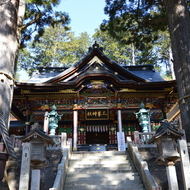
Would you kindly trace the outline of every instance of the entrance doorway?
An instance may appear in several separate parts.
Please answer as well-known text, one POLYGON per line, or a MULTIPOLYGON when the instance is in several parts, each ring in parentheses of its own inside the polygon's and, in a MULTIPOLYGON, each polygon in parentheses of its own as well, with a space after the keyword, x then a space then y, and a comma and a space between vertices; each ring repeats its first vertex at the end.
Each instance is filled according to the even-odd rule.
POLYGON ((86 126, 86 144, 109 144, 109 133, 108 124, 104 121, 105 122, 101 121, 96 121, 96 125, 92 125, 94 124, 92 122, 87 125, 86 126))
POLYGON ((109 132, 87 132, 86 135, 86 143, 89 144, 108 144, 109 142, 109 132))

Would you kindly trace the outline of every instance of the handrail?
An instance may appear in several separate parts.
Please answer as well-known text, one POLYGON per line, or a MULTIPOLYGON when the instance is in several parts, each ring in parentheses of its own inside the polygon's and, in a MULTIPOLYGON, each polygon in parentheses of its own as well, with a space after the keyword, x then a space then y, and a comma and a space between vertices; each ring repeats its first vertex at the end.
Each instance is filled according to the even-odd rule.
POLYGON ((58 169, 54 183, 52 188, 49 188, 49 190, 61 190, 63 189, 65 180, 66 174, 68 167, 70 157, 72 150, 72 139, 68 139, 68 144, 64 149, 63 156, 61 162, 58 166, 58 169))
POLYGON ((131 156, 140 175, 144 185, 146 189, 147 190, 162 190, 162 188, 156 184, 148 168, 147 162, 142 160, 142 159, 139 153, 138 148, 138 147, 133 144, 130 137, 128 137, 127 140, 128 146, 128 150, 131 156))

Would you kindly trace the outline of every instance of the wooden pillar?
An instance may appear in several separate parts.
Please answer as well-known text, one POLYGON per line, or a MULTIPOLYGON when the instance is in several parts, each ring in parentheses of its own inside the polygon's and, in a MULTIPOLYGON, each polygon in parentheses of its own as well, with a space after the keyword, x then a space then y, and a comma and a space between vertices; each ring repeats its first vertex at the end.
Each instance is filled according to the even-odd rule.
POLYGON ((78 112, 79 111, 75 110, 73 112, 73 150, 76 151, 77 149, 77 136, 78 122, 78 112))
POLYGON ((44 130, 46 135, 48 135, 48 131, 49 119, 47 116, 48 116, 48 112, 45 112, 44 119, 44 130))
POLYGON ((118 132, 122 132, 122 121, 121 110, 118 110, 118 132))
POLYGON ((26 127, 25 128, 25 135, 27 135, 29 133, 30 129, 30 122, 25 122, 26 127))

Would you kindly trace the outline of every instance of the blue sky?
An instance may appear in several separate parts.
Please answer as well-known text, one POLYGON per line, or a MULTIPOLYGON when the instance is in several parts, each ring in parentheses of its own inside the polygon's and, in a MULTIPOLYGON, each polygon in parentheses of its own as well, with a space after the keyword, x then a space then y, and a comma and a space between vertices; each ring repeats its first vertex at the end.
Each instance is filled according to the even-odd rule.
POLYGON ((59 6, 58 5, 57 10, 61 11, 66 12, 68 13, 71 19, 71 24, 70 22, 71 30, 76 33, 75 34, 77 37, 80 33, 84 32, 87 32, 88 34, 93 35, 94 33, 94 29, 98 28, 100 24, 101 24, 103 19, 107 19, 109 17, 108 16, 104 14, 105 0, 61 0, 61 2, 59 6))
MULTIPOLYGON (((93 35, 96 28, 100 28, 99 27, 103 20, 108 18, 108 16, 104 14, 105 0, 61 0, 61 1, 60 5, 56 8, 56 10, 66 12, 68 13, 71 19, 70 26, 72 31, 75 32, 75 36, 79 36, 80 33, 85 32, 92 36, 93 35)), ((24 80, 28 80, 28 76, 26 72, 24 71, 20 71, 20 81, 24 80)))

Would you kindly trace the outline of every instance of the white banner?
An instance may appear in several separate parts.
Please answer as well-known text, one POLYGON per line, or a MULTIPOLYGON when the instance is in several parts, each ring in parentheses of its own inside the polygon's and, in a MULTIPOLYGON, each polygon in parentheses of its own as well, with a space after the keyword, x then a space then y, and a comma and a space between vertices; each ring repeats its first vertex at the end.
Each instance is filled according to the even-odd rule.
POLYGON ((118 151, 126 151, 125 138, 124 132, 117 132, 117 137, 118 147, 118 151))

